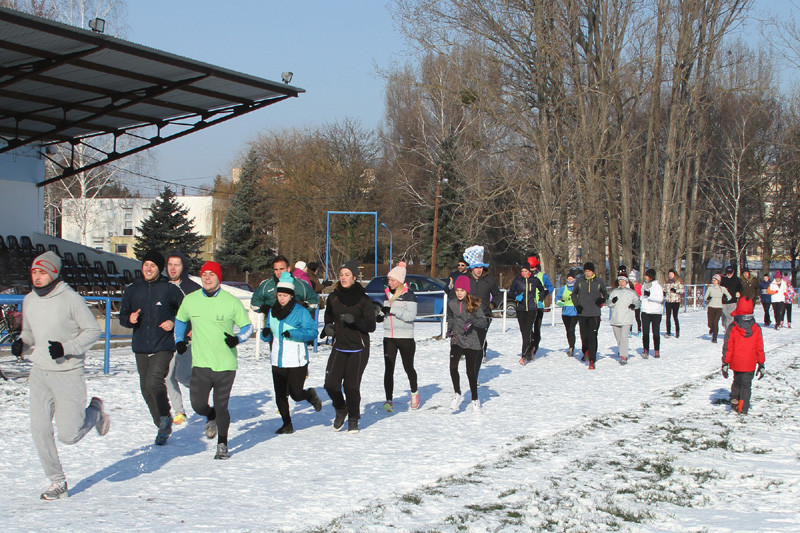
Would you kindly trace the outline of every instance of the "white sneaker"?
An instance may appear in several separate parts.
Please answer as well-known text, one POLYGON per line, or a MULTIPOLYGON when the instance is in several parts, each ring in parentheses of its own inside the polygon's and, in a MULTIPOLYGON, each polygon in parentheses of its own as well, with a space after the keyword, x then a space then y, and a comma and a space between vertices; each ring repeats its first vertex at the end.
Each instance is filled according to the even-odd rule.
POLYGON ((54 500, 63 498, 67 498, 69 496, 68 491, 67 482, 55 482, 50 485, 47 490, 42 493, 40 497, 44 500, 54 500))
POLYGON ((472 408, 474 412, 479 413, 481 412, 481 405, 480 400, 477 399, 472 401, 472 408))
POLYGON ((451 410, 458 410, 460 407, 462 403, 464 398, 463 394, 455 393, 451 401, 449 406, 451 410))

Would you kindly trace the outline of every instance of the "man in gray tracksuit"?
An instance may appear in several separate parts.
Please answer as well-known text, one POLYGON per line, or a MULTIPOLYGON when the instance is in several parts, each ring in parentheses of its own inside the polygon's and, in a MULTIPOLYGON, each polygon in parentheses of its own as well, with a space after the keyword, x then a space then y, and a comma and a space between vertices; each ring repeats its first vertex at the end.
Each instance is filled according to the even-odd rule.
POLYGON ((59 458, 53 431, 53 418, 58 429, 58 439, 65 444, 77 444, 94 426, 100 435, 106 435, 110 426, 110 419, 103 409, 103 402, 94 396, 86 407, 86 386, 83 374, 85 353, 99 337, 101 332, 96 320, 81 296, 60 279, 61 260, 54 252, 47 252, 34 259, 31 269, 33 291, 25 296, 23 303, 23 326, 21 336, 12 346, 12 353, 20 356, 27 348, 34 348, 30 358, 33 364, 30 376, 30 407, 32 436, 45 472, 52 485, 40 495, 42 499, 50 500, 68 497, 68 488, 59 458))

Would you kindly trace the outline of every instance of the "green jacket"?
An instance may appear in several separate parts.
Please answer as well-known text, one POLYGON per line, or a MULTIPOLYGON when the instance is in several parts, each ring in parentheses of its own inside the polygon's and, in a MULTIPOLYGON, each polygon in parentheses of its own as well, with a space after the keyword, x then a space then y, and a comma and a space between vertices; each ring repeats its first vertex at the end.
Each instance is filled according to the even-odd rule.
MULTIPOLYGON (((271 307, 275 304, 277 300, 276 291, 277 281, 274 276, 271 276, 262 282, 255 291, 251 299, 251 306, 256 310, 263 305, 271 307)), ((305 281, 294 278, 295 300, 313 310, 319 304, 319 296, 305 281)))

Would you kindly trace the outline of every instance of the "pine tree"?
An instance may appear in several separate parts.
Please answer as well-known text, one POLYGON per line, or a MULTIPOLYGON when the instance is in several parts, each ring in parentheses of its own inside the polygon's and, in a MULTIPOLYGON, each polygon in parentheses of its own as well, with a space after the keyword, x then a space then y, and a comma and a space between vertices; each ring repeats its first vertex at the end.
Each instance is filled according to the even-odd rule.
POLYGON ((258 185, 262 175, 259 154, 253 147, 249 152, 243 165, 239 182, 224 221, 222 233, 223 243, 214 256, 223 265, 236 267, 240 271, 251 271, 268 270, 273 253, 273 240, 270 236, 270 219, 265 208, 266 204, 262 187, 258 185))
POLYGON ((201 248, 205 242, 205 238, 194 231, 194 219, 187 219, 188 208, 182 206, 177 200, 175 192, 169 187, 165 187, 162 193, 151 206, 150 216, 142 222, 141 226, 137 228, 139 235, 134 246, 135 256, 140 259, 150 250, 156 250, 163 254, 176 250, 183 252, 189 260, 190 264, 185 266, 192 272, 197 271, 203 262, 200 258, 201 248))

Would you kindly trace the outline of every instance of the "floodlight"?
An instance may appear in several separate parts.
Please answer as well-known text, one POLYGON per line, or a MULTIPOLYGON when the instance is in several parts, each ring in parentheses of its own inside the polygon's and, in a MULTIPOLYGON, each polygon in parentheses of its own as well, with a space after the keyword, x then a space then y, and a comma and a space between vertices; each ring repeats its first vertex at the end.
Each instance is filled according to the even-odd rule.
POLYGON ((292 80, 293 74, 292 72, 284 72, 280 75, 282 80, 285 84, 289 84, 292 80))
POLYGON ((100 33, 104 33, 105 20, 101 18, 95 18, 90 20, 88 24, 91 29, 95 32, 100 33))

